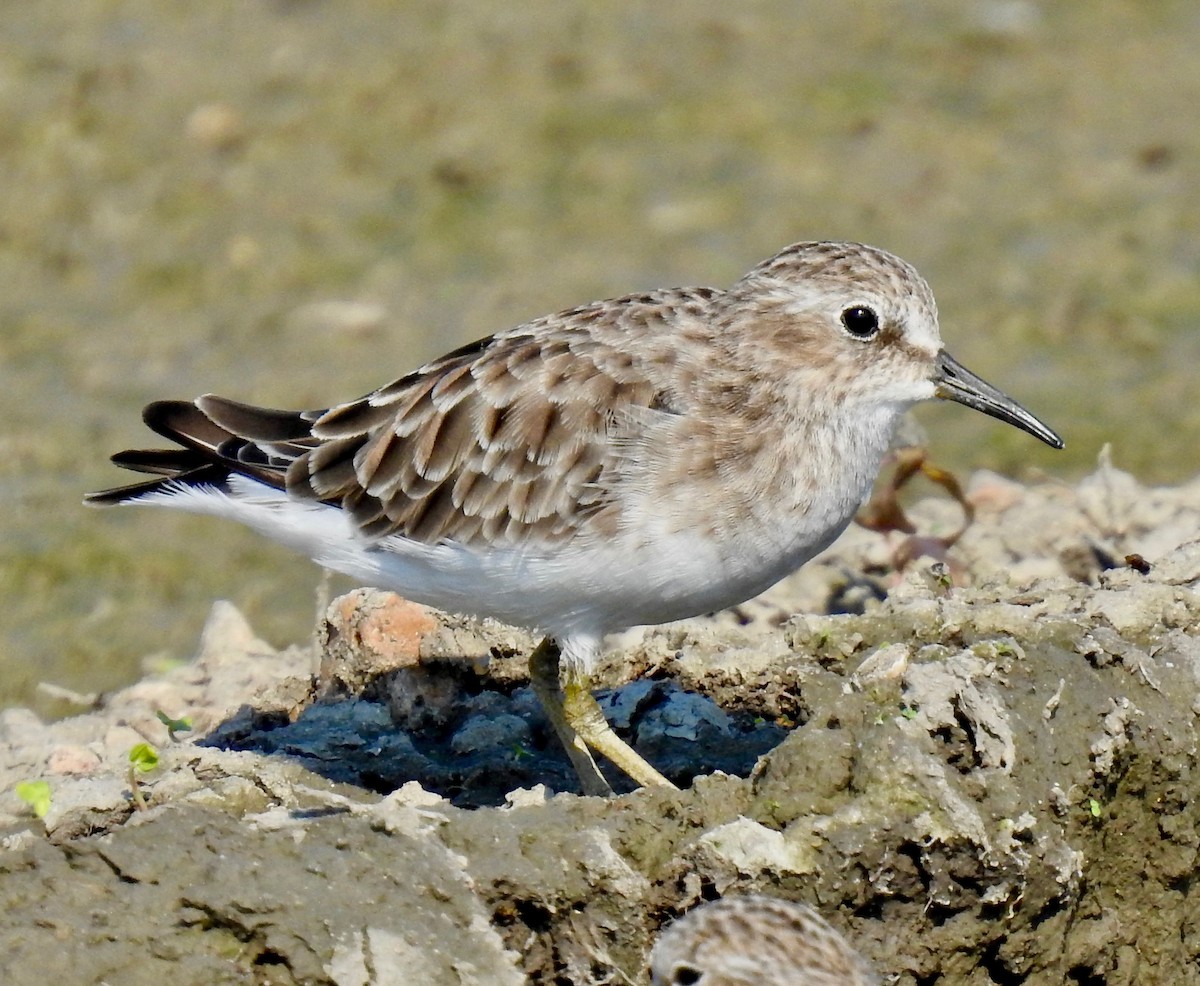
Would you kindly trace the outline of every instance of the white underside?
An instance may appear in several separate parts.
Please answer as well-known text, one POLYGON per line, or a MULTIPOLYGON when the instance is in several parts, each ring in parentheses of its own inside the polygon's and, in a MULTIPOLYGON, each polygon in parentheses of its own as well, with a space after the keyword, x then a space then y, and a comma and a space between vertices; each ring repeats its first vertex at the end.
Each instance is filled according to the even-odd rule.
MULTIPOLYGON (((693 534, 660 535, 639 544, 566 542, 540 551, 514 547, 475 549, 451 543, 427 545, 397 536, 370 543, 356 533, 343 510, 325 504, 298 500, 244 477, 232 476, 228 493, 211 487, 172 486, 132 501, 234 520, 365 585, 386 589, 442 610, 489 617, 543 631, 559 640, 566 662, 586 674, 607 634, 636 625, 665 623, 728 607, 762 592, 826 546, 843 528, 841 522, 818 542, 795 543, 795 538, 758 545, 749 540, 736 552, 724 551, 693 534)), ((779 524, 780 539, 793 525, 779 524)))

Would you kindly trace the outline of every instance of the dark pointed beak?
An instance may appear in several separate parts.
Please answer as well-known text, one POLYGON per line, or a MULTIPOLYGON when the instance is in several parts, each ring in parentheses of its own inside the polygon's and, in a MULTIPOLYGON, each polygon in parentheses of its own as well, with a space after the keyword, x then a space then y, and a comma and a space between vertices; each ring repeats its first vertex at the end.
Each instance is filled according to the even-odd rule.
POLYGON ((943 349, 938 353, 937 368, 934 378, 936 396, 963 404, 1015 426, 1038 438, 1053 448, 1060 449, 1065 446, 1060 436, 1013 399, 972 373, 960 364, 943 349))

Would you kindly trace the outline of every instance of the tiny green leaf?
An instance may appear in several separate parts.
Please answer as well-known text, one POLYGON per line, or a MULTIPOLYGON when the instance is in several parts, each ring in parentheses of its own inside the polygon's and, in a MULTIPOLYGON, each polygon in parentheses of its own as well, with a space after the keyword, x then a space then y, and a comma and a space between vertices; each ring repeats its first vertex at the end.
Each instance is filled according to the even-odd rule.
POLYGON ((51 791, 49 783, 43 779, 34 781, 23 781, 16 784, 14 790, 18 798, 30 806, 38 818, 44 818, 49 810, 51 803, 51 791))
POLYGON ((167 729, 169 738, 172 742, 175 741, 177 732, 182 732, 191 731, 193 727, 190 718, 186 716, 178 718, 173 718, 169 716, 161 710, 156 710, 156 715, 159 720, 167 729))
POLYGON ((159 762, 159 755, 157 750, 150 744, 142 742, 133 746, 129 753, 130 763, 139 771, 145 773, 155 769, 159 762))
POLYGON ((1102 813, 1102 804, 1096 799, 1093 798, 1088 800, 1088 805, 1090 813, 1094 818, 1100 818, 1102 813))
POLYGON ((908 720, 914 719, 920 713, 917 707, 905 706, 901 708, 901 715, 908 720))

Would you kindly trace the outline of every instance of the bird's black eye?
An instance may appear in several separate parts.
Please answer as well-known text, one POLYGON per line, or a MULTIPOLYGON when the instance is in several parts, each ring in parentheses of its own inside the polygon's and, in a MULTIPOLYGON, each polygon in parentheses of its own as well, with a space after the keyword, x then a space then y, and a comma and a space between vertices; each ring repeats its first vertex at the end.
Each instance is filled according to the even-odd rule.
POLYGON ((701 971, 693 967, 685 965, 675 966, 671 983, 675 986, 693 986, 701 981, 702 975, 701 971))
POLYGON ((862 306, 854 306, 842 311, 841 321, 848 332, 857 339, 869 339, 877 333, 880 327, 878 317, 872 309, 862 306))

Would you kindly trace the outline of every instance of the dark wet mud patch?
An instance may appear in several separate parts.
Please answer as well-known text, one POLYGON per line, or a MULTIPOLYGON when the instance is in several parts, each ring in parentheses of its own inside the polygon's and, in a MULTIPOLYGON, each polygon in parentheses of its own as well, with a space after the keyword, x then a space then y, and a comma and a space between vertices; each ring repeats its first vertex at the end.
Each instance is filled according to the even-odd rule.
MULTIPOLYGON (((244 709, 200 741, 205 746, 286 757, 330 780, 386 795, 411 781, 463 808, 504 805, 511 790, 544 784, 556 791, 580 793, 578 781, 531 689, 456 691, 433 684, 446 697, 434 716, 423 710, 409 718, 396 716, 385 702, 345 698, 314 702, 292 719, 274 710, 244 709)), ((687 787, 695 776, 718 772, 743 776, 787 735, 784 727, 751 712, 727 712, 706 696, 686 692, 672 681, 641 681, 596 694, 616 732, 638 749, 676 784, 687 787)), ((619 793, 633 790, 632 782, 605 764, 606 775, 619 793)), ((432 677, 457 675, 434 668, 425 673, 432 677)))

